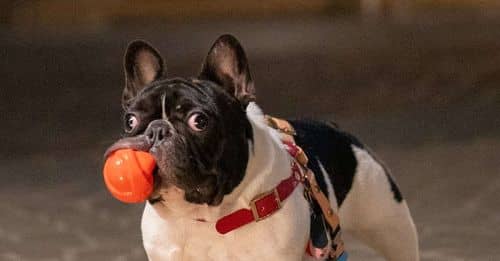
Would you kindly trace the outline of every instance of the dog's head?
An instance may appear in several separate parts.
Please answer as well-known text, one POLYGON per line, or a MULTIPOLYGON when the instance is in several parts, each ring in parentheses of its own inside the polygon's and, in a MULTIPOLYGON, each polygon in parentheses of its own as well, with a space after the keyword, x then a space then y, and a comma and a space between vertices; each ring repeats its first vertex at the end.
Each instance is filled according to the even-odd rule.
POLYGON ((122 104, 124 111, 124 137, 111 146, 106 154, 122 148, 129 148, 151 152, 154 157, 157 165, 154 173, 155 189, 149 201, 162 200, 159 190, 166 187, 174 186, 184 191, 185 200, 192 203, 216 205, 240 183, 244 176, 249 156, 249 142, 252 138, 252 129, 245 112, 246 106, 256 98, 246 56, 242 47, 233 36, 223 35, 216 40, 206 57, 199 75, 194 78, 168 78, 163 60, 158 51, 144 41, 134 41, 129 45, 124 58, 125 80, 125 87, 123 91, 122 104))

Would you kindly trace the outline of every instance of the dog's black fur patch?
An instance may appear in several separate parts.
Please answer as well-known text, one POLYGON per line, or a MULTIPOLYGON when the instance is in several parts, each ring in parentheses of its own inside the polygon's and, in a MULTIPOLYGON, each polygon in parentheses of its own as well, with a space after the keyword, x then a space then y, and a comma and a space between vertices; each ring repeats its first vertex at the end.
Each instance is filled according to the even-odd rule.
POLYGON ((318 184, 325 193, 328 193, 326 182, 321 174, 320 161, 331 180, 338 205, 341 205, 351 188, 357 165, 357 161, 352 150, 351 144, 363 149, 363 145, 353 136, 338 129, 335 125, 313 120, 290 120, 290 122, 295 129, 296 133, 296 142, 304 151, 308 155, 309 159, 308 167, 316 174, 318 184))
MULTIPOLYGON (((295 137, 298 145, 301 146, 309 158, 308 167, 315 173, 318 184, 325 193, 328 193, 326 182, 321 174, 320 162, 328 174, 331 180, 338 205, 341 205, 351 188, 358 163, 351 146, 353 145, 359 148, 368 150, 358 139, 352 135, 339 129, 336 124, 312 120, 290 120, 290 122, 295 129, 297 134, 295 137)), ((394 180, 385 165, 372 155, 377 162, 382 166, 389 182, 395 201, 400 202, 403 200, 403 196, 394 180)))
POLYGON ((393 196, 396 202, 401 203, 403 199, 403 196, 400 190, 386 165, 381 161, 372 153, 370 153, 374 158, 383 168, 391 188, 391 190, 393 194, 393 196))
POLYGON ((394 198, 398 203, 402 202, 403 198, 402 194, 399 189, 391 175, 385 170, 386 174, 391 187, 391 192, 392 190, 394 198))

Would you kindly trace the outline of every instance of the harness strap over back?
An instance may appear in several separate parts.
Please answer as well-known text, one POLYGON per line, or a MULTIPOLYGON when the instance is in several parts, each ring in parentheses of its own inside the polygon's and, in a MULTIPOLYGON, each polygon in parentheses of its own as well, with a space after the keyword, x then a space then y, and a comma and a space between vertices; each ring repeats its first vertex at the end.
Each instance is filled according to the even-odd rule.
MULTIPOLYGON (((331 239, 331 250, 329 253, 330 258, 334 260, 347 260, 347 255, 344 251, 344 243, 341 237, 340 224, 338 216, 331 207, 330 202, 321 189, 316 180, 314 173, 307 167, 308 159, 303 150, 298 146, 296 144, 294 139, 295 131, 293 127, 288 121, 270 116, 266 116, 266 119, 269 126, 281 132, 282 134, 282 141, 288 148, 289 153, 295 158, 304 172, 305 172, 303 183, 305 188, 305 194, 306 198, 314 200, 321 208, 322 216, 327 223, 329 227, 331 239)), ((308 246, 307 250, 310 255, 315 256, 310 247, 308 246)))

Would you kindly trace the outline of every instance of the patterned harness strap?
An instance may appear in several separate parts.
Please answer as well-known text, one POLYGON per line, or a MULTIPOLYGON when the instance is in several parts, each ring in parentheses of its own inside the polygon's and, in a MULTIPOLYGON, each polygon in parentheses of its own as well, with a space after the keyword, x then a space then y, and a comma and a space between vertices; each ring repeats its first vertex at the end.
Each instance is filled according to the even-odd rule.
MULTIPOLYGON (((301 181, 305 189, 305 197, 309 200, 313 200, 320 206, 323 217, 331 230, 331 248, 329 251, 330 260, 339 261, 343 261, 347 260, 347 253, 344 252, 344 243, 341 236, 339 218, 332 208, 328 199, 320 188, 316 180, 314 173, 307 167, 308 159, 304 152, 295 142, 294 137, 296 134, 292 125, 285 120, 269 116, 266 116, 267 124, 282 133, 282 141, 287 147, 288 152, 292 155, 299 164, 301 169, 302 176, 301 181)), ((309 246, 308 249, 310 251, 309 246)))

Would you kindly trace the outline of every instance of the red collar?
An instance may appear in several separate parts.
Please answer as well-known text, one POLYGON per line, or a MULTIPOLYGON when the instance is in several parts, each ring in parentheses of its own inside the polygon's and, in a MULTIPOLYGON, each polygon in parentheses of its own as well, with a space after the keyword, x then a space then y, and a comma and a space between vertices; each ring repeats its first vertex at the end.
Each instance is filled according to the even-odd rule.
MULTIPOLYGON (((225 234, 229 232, 254 221, 257 222, 270 216, 280 209, 283 201, 287 199, 301 182, 301 170, 297 163, 294 161, 292 165, 292 172, 291 176, 283 180, 273 189, 256 196, 250 203, 250 208, 241 208, 219 219, 216 223, 216 230, 221 234, 225 234)), ((285 142, 288 152, 295 158, 298 151, 297 146, 292 143, 285 142)))

